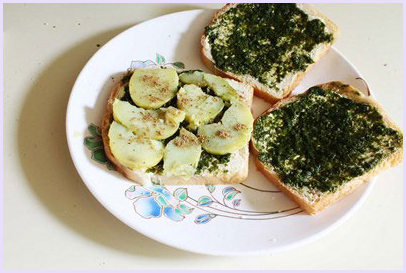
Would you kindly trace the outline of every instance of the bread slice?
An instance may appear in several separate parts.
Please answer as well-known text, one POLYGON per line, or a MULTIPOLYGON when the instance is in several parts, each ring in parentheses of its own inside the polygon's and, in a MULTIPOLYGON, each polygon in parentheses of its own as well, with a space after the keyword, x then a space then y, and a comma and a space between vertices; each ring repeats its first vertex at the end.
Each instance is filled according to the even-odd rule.
MULTIPOLYGON (((103 142, 106 155, 111 162, 115 165, 117 171, 129 179, 143 185, 145 184, 154 183, 169 185, 174 185, 213 184, 228 184, 239 183, 243 181, 247 178, 248 174, 249 148, 249 144, 237 151, 231 154, 229 162, 225 165, 219 165, 218 171, 214 172, 209 172, 205 170, 191 177, 173 176, 166 176, 140 170, 131 170, 120 163, 113 155, 110 149, 108 133, 110 125, 113 120, 113 103, 115 98, 119 99, 124 96, 124 84, 121 80, 112 90, 108 99, 106 111, 102 121, 101 129, 103 142)), ((251 107, 253 96, 253 90, 251 86, 227 78, 228 83, 237 91, 244 101, 251 107)))
MULTIPOLYGON (((211 46, 209 42, 208 36, 204 33, 201 38, 201 57, 204 64, 217 75, 232 78, 248 84, 254 87, 255 95, 260 97, 269 102, 274 103, 283 98, 288 96, 301 81, 305 75, 321 57, 325 55, 332 44, 338 37, 339 33, 337 26, 330 20, 318 11, 308 4, 298 3, 297 7, 306 13, 309 17, 309 19, 318 19, 325 24, 325 30, 333 36, 332 41, 328 43, 319 43, 310 53, 313 63, 307 66, 305 70, 293 73, 289 73, 277 84, 276 88, 272 88, 261 82, 254 75, 243 75, 234 73, 231 71, 225 71, 216 66, 216 62, 211 53, 211 46)), ((209 25, 213 25, 220 17, 230 9, 238 6, 240 4, 226 4, 223 8, 216 12, 209 25)), ((257 58, 258 63, 262 62, 260 55, 257 58)), ((279 5, 287 5, 285 4, 276 4, 279 5)))
MULTIPOLYGON (((258 159, 259 152, 256 146, 256 141, 254 136, 251 141, 251 149, 255 157, 255 163, 257 167, 266 177, 283 191, 291 198, 295 201, 307 212, 311 214, 317 213, 354 191, 357 187, 371 179, 371 178, 387 168, 400 164, 402 162, 403 150, 403 144, 388 156, 384 158, 373 168, 359 176, 339 186, 337 190, 333 192, 324 192, 317 190, 312 190, 306 187, 300 188, 293 187, 285 183, 277 173, 273 167, 266 165, 258 159)), ((388 127, 402 134, 401 130, 388 116, 380 105, 372 99, 362 94, 357 90, 349 85, 345 85, 340 82, 330 82, 318 86, 325 90, 331 90, 340 94, 356 102, 363 103, 373 106, 383 117, 383 123, 388 127)), ((298 99, 300 95, 285 99, 275 104, 261 115, 265 115, 290 103, 298 99)), ((255 122, 259 119, 257 118, 255 122)))

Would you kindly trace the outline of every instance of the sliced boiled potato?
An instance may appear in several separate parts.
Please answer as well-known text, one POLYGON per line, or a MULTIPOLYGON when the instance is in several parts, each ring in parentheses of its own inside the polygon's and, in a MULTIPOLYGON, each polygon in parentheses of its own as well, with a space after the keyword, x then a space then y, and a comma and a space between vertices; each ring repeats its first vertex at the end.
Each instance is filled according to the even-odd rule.
POLYGON ((129 90, 131 98, 137 106, 147 109, 157 109, 169 101, 175 96, 178 89, 179 78, 175 69, 171 68, 139 68, 134 71, 129 83, 129 90))
POLYGON ((253 123, 253 118, 250 110, 248 106, 241 102, 236 102, 230 106, 230 108, 226 110, 221 121, 222 122, 200 126, 198 129, 198 135, 202 143, 202 147, 208 152, 214 154, 222 155, 234 152, 242 148, 249 142, 251 135, 253 123))
POLYGON ((108 135, 110 148, 113 155, 121 164, 132 170, 141 170, 152 167, 158 164, 163 157, 164 149, 164 145, 159 141, 150 139, 135 135, 128 129, 117 122, 113 121, 109 129, 108 135))
POLYGON ((173 135, 178 130, 180 122, 184 120, 185 116, 184 112, 173 107, 163 108, 155 110, 148 110, 134 106, 127 102, 115 99, 113 106, 113 113, 114 119, 129 129, 135 134, 148 138, 160 140, 165 139, 173 135))
POLYGON ((229 127, 246 127, 247 130, 251 128, 252 129, 254 119, 253 118, 250 108, 244 103, 239 101, 234 103, 226 110, 221 120, 222 124, 229 127))
POLYGON ((240 97, 235 89, 228 83, 226 79, 212 74, 206 73, 199 71, 192 71, 188 72, 181 73, 179 77, 180 81, 186 84, 192 84, 196 85, 200 87, 208 87, 213 90, 216 95, 227 101, 233 101, 240 100, 240 97))
POLYGON ((201 88, 193 84, 189 85, 185 85, 181 88, 177 94, 177 107, 185 112, 186 118, 189 124, 189 129, 196 130, 198 126, 208 123, 212 120, 220 113, 224 106, 224 103, 221 98, 213 96, 208 95, 203 92, 201 88))
POLYGON ((204 81, 203 76, 206 73, 204 73, 200 71, 186 71, 188 72, 184 72, 179 75, 179 79, 182 83, 189 84, 193 84, 198 86, 203 87, 207 86, 207 82, 204 81))
POLYGON ((192 133, 183 128, 182 128, 178 136, 169 142, 166 146, 164 152, 164 164, 163 166, 165 175, 178 176, 192 176, 196 171, 197 166, 200 158, 201 152, 201 146, 197 137, 192 133))
POLYGON ((251 134, 250 132, 245 130, 239 132, 233 129, 234 128, 227 127, 219 123, 210 124, 199 127, 198 132, 199 137, 202 141, 202 147, 208 152, 212 154, 222 155, 235 152, 245 146, 249 142, 251 134))
POLYGON ((177 127, 179 127, 179 125, 185 118, 185 112, 174 107, 170 106, 171 107, 163 108, 159 109, 164 112, 165 120, 166 123, 171 124, 177 124, 177 127))
POLYGON ((212 89, 216 95, 227 101, 233 102, 234 101, 240 100, 240 97, 237 92, 227 81, 227 80, 221 77, 212 74, 204 73, 203 78, 205 82, 206 82, 208 87, 212 89))

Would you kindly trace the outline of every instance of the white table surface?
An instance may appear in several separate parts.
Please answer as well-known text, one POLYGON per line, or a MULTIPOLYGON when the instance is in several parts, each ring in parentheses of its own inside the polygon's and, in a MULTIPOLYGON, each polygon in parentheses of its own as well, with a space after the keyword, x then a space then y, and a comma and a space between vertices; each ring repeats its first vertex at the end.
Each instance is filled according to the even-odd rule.
MULTIPOLYGON (((161 244, 143 236, 128 227, 106 211, 93 197, 82 182, 72 163, 65 140, 65 112, 68 98, 75 79, 86 62, 98 48, 119 33, 140 22, 161 15, 184 10, 200 8, 220 8, 220 4, 6 4, 4 8, 4 224, 4 268, 9 269, 402 269, 403 215, 403 166, 393 168, 380 175, 376 184, 363 206, 346 222, 318 241, 280 254, 242 258, 205 256, 185 252, 161 244)), ((377 99, 399 125, 403 124, 402 45, 402 4, 316 4, 318 8, 338 24, 341 30, 341 36, 335 46, 358 68, 369 83, 377 99)))

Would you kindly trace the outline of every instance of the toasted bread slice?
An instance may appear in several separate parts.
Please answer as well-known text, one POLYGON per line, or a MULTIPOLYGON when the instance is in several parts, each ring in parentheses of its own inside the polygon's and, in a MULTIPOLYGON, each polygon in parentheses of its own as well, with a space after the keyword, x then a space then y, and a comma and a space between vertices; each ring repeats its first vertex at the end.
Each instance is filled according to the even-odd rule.
MULTIPOLYGON (((402 138, 399 139, 400 145, 395 149, 384 157, 371 169, 361 174, 354 177, 350 180, 342 184, 334 191, 322 191, 308 187, 296 187, 284 182, 273 166, 262 161, 258 157, 260 153, 258 144, 258 140, 253 137, 251 141, 251 149, 255 157, 255 162, 257 167, 266 177, 283 191, 291 198, 299 204, 304 210, 310 214, 314 214, 319 212, 355 190, 360 185, 370 180, 373 176, 390 167, 395 166, 401 163, 403 154, 403 147, 402 138)), ((355 102, 369 105, 376 109, 382 116, 383 125, 394 130, 402 137, 401 129, 391 120, 380 105, 372 99, 364 95, 353 87, 337 82, 330 82, 325 84, 319 85, 323 90, 331 90, 355 102)), ((260 116, 264 116, 293 102, 301 98, 301 94, 282 100, 274 105, 260 116)), ((310 142, 310 146, 314 142, 310 142)), ((258 117, 255 122, 258 122, 258 117)), ((312 92, 311 90, 306 92, 312 92)), ((372 156, 376 156, 374 153, 372 156)))
MULTIPOLYGON (((249 144, 230 155, 230 159, 226 165, 223 164, 215 171, 210 172, 206 170, 191 177, 173 176, 166 176, 142 170, 132 170, 121 164, 113 155, 110 148, 108 134, 110 126, 113 120, 113 105, 114 99, 121 99, 124 95, 124 83, 120 80, 112 90, 109 97, 105 114, 103 118, 101 127, 103 142, 105 149, 106 156, 115 166, 117 170, 129 179, 143 185, 145 184, 154 183, 169 185, 179 185, 183 184, 187 185, 202 184, 228 184, 239 183, 243 181, 247 178, 248 174, 249 148, 249 144)), ((227 79, 228 83, 235 89, 247 105, 251 107, 253 96, 253 88, 246 84, 229 79, 227 79)))
MULTIPOLYGON (((249 74, 243 74, 235 73, 230 70, 224 70, 218 67, 212 54, 212 50, 207 33, 204 33, 201 38, 201 56, 204 64, 216 74, 225 77, 229 77, 248 84, 254 87, 255 95, 260 97, 269 102, 274 103, 283 98, 287 97, 301 81, 305 75, 320 58, 325 55, 332 44, 338 37, 339 32, 337 26, 330 20, 318 11, 308 4, 299 3, 301 4, 296 4, 298 8, 308 15, 309 20, 317 19, 324 23, 326 32, 332 35, 331 41, 317 44, 310 52, 310 56, 313 62, 304 69, 294 72, 290 72, 273 87, 263 83, 256 76, 249 74)), ((220 10, 216 12, 209 25, 210 26, 223 17, 221 16, 232 8, 238 7, 239 4, 227 4, 220 10)), ((264 56, 257 55, 255 61, 259 64, 264 62, 264 56)), ((289 5, 287 4, 274 4, 277 5, 289 5)), ((268 47, 273 45, 263 45, 268 47)), ((238 56, 233 57, 238 59, 238 56)), ((286 54, 290 54, 288 51, 286 54)))

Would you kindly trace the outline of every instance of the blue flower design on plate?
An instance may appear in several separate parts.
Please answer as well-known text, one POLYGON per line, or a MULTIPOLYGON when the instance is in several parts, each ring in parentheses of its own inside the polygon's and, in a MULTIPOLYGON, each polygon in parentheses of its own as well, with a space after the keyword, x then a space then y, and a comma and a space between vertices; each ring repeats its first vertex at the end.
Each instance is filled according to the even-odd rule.
POLYGON ((127 198, 134 201, 133 204, 135 212, 142 217, 147 219, 154 218, 158 218, 163 215, 168 218, 172 220, 177 222, 182 221, 185 217, 185 215, 190 214, 194 209, 182 203, 182 200, 174 198, 170 192, 164 187, 160 186, 154 186, 144 187, 136 185, 136 186, 132 186, 126 190, 125 195, 127 198))

